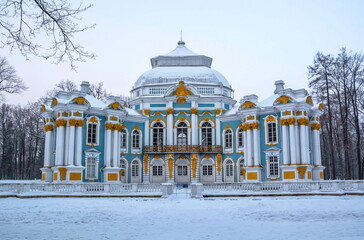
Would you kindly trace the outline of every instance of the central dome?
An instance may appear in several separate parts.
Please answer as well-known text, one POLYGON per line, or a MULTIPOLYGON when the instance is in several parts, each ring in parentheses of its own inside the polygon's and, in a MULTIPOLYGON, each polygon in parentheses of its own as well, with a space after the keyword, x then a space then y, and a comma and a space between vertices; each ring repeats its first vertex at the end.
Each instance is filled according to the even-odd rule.
POLYGON ((179 41, 177 47, 169 53, 155 57, 151 59, 152 69, 142 74, 138 79, 134 85, 133 89, 143 86, 161 84, 178 83, 179 81, 183 81, 187 83, 196 83, 205 84, 222 85, 228 88, 232 87, 221 73, 211 68, 212 58, 194 53, 185 46, 185 42, 179 41))

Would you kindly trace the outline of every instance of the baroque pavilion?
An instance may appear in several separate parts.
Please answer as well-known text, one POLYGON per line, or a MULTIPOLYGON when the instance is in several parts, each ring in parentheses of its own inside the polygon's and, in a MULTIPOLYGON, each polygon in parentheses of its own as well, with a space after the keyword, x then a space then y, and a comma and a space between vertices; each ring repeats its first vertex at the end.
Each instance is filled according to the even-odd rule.
POLYGON ((313 103, 312 98, 305 89, 292 90, 284 87, 284 81, 276 81, 273 95, 261 102, 256 95, 246 95, 237 103, 232 97, 233 89, 222 74, 211 68, 212 58, 192 52, 185 45, 184 41, 179 41, 177 47, 171 52, 151 59, 152 69, 141 75, 131 90, 130 108, 125 107, 125 102, 118 97, 111 96, 104 102, 90 95, 89 82, 82 82, 80 91, 65 92, 61 91, 40 108, 45 121, 45 143, 44 166, 41 170, 43 182, 101 182, 144 183, 204 183, 278 181, 299 181, 322 180, 324 168, 321 163, 319 118, 323 111, 323 103, 313 103))

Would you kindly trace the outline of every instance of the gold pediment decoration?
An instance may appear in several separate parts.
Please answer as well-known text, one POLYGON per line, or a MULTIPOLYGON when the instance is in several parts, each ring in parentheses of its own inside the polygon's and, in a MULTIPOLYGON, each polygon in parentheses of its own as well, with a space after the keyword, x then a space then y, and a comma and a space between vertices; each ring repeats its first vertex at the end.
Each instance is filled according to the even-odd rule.
POLYGON ((283 95, 281 96, 275 100, 274 105, 281 103, 282 104, 286 104, 293 101, 293 98, 285 95, 283 95))
POLYGON ((78 112, 74 112, 73 115, 75 116, 82 117, 82 113, 78 112))
POLYGON ((247 117, 247 120, 254 120, 255 118, 256 117, 251 115, 247 117))
POLYGON ((98 119, 94 116, 91 117, 91 119, 90 117, 88 121, 92 123, 98 123, 98 119))
POLYGON ((310 96, 309 95, 306 99, 306 103, 312 106, 313 104, 312 97, 310 96))
POLYGON ((138 125, 134 125, 136 126, 132 129, 135 130, 140 130, 139 126, 138 125))
POLYGON ((207 154, 202 158, 205 159, 211 159, 211 156, 207 154))
POLYGON ((73 99, 72 98, 71 103, 76 102, 77 105, 90 105, 88 101, 83 97, 78 97, 73 99))
POLYGON ((228 123, 224 128, 224 130, 229 129, 231 129, 231 127, 228 123))
POLYGON ((238 108, 241 109, 250 109, 256 106, 256 104, 250 101, 246 101, 238 108))
POLYGON ((282 115, 283 116, 291 115, 291 111, 286 110, 286 111, 283 112, 282 115))
POLYGON ((185 85, 184 81, 180 81, 178 87, 176 88, 175 95, 178 97, 186 97, 192 94, 193 93, 189 90, 187 88, 185 85))
POLYGON ((215 109, 214 111, 216 115, 220 115, 222 111, 220 110, 222 109, 215 109))
POLYGON ((276 120, 276 118, 271 115, 270 115, 266 118, 266 122, 275 122, 276 120))
POLYGON ((178 97, 176 102, 182 104, 187 102, 187 101, 186 97, 178 97))
POLYGON ((111 108, 115 110, 121 109, 125 109, 124 108, 119 102, 114 102, 110 104, 109 103, 108 108, 111 108))
POLYGON ((144 109, 143 112, 144 115, 150 115, 150 109, 144 109))
POLYGON ((110 119, 112 121, 117 121, 118 120, 117 117, 113 116, 111 116, 110 119))
POLYGON ((58 105, 58 100, 55 98, 53 98, 51 103, 51 107, 53 107, 57 105, 58 105))

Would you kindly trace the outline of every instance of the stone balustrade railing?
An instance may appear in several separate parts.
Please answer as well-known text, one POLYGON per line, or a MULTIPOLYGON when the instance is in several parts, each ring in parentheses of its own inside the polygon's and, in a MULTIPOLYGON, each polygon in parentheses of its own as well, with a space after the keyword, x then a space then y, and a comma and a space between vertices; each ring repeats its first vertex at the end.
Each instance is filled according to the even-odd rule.
POLYGON ((23 194, 26 193, 62 193, 67 194, 71 193, 92 194, 114 194, 131 193, 129 194, 138 193, 151 193, 162 194, 163 190, 161 184, 120 184, 98 183, 0 183, 0 193, 4 194, 5 193, 23 194))

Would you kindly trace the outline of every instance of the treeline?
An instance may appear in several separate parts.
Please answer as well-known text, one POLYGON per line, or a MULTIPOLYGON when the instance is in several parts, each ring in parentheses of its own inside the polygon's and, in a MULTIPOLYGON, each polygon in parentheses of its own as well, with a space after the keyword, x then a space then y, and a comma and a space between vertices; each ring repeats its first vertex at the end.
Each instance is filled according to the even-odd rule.
MULTIPOLYGON (((62 81, 52 90, 46 92, 46 96, 41 98, 36 102, 28 104, 24 106, 2 103, 0 111, 0 179, 39 179, 41 175, 40 167, 43 167, 44 145, 45 136, 44 131, 44 122, 40 112, 40 107, 48 97, 53 97, 59 91, 72 91, 80 88, 73 82, 69 80, 62 81)), ((97 98, 104 101, 111 94, 106 92, 102 83, 91 84, 90 89, 92 95, 97 98)), ((124 96, 120 96, 124 101, 128 102, 129 98, 124 96)))
POLYGON ((363 115, 364 111, 364 55, 360 53, 352 53, 343 48, 336 56, 319 52, 314 58, 314 63, 308 67, 309 75, 309 85, 313 91, 313 95, 320 101, 324 102, 326 107, 323 115, 321 119, 322 131, 321 137, 322 155, 323 164, 326 166, 326 179, 363 179, 363 165, 364 149, 363 145, 364 141, 363 137, 364 123, 363 115))

